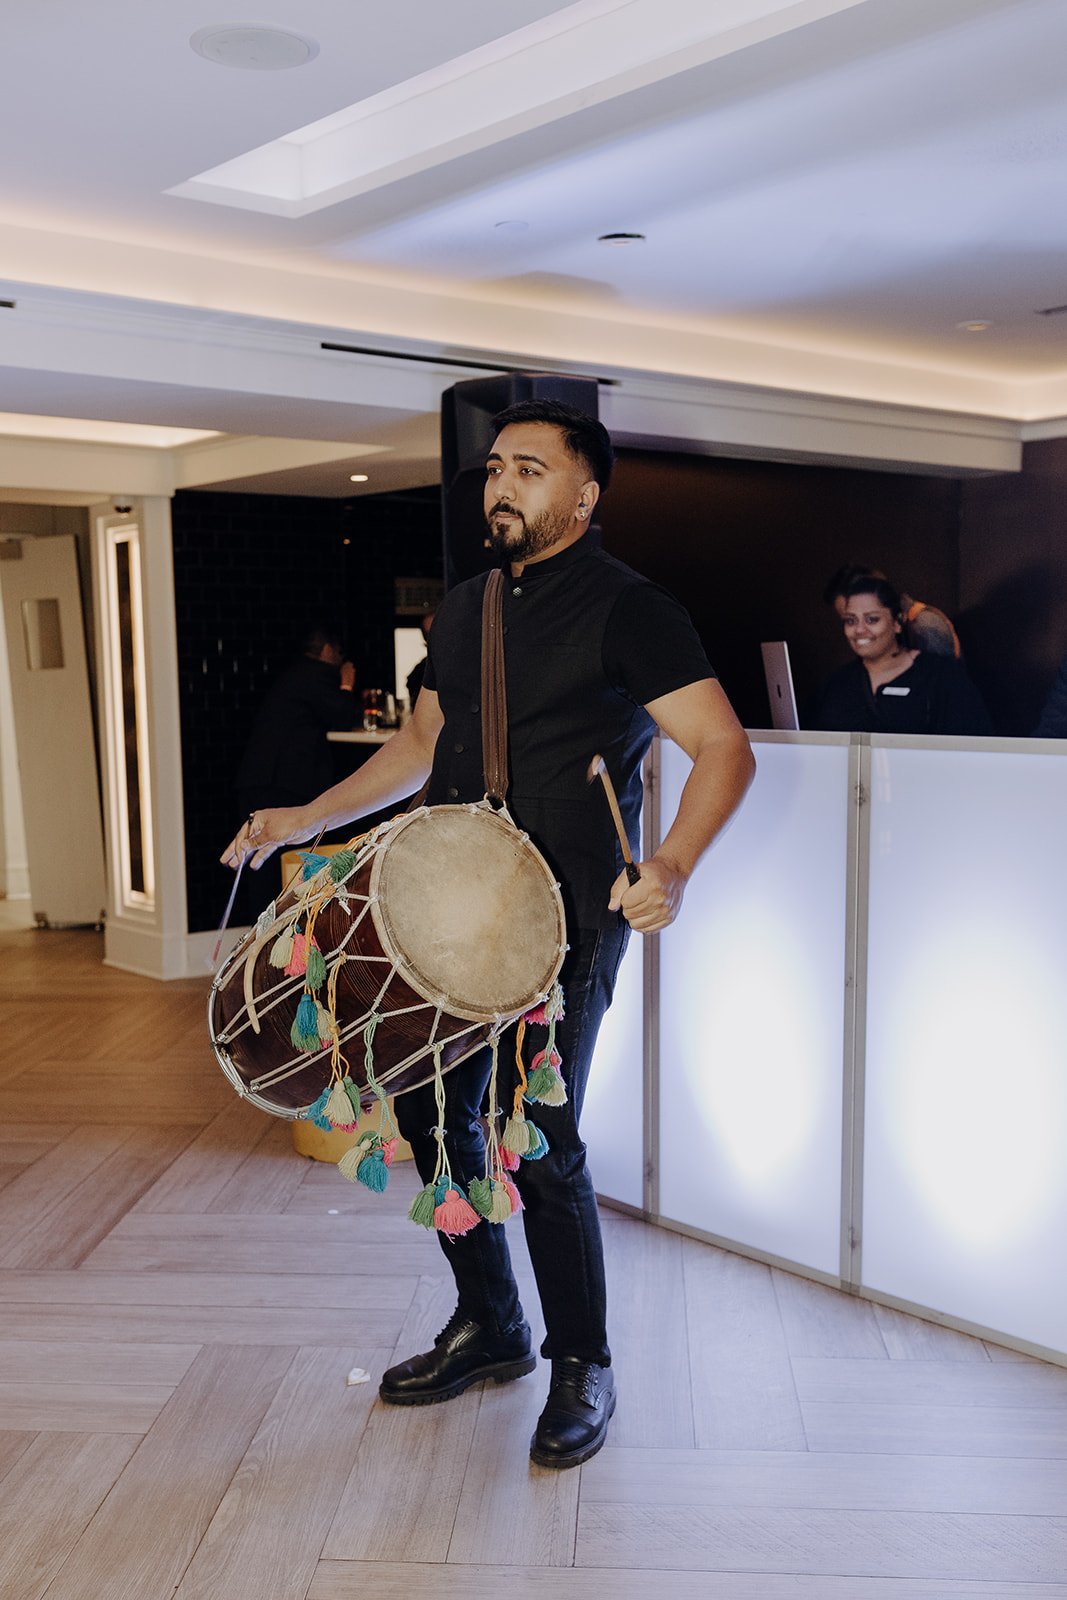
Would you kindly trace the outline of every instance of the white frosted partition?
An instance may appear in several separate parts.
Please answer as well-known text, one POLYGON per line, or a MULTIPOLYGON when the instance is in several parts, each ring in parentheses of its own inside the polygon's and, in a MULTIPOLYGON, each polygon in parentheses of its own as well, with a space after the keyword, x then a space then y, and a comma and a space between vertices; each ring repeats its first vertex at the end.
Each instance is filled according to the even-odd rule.
MULTIPOLYGON (((664 1218, 836 1276, 840 1266, 847 865, 849 830, 848 735, 756 735, 757 774, 745 805, 690 882, 680 919, 661 936, 659 1023, 659 1212, 664 1218)), ((675 745, 661 742, 663 830, 674 815, 690 764, 675 745)))
POLYGON ((905 748, 905 741, 872 740, 864 1171, 863 1286, 1057 1351, 1067 1351, 1067 980, 1067 757, 1041 745, 1023 752, 905 748))
POLYGON ((582 1115, 582 1130, 598 1195, 640 1209, 644 1208, 644 1104, 643 1039, 644 1019, 643 984, 644 938, 632 933, 620 970, 612 1003, 600 1028, 582 1115))

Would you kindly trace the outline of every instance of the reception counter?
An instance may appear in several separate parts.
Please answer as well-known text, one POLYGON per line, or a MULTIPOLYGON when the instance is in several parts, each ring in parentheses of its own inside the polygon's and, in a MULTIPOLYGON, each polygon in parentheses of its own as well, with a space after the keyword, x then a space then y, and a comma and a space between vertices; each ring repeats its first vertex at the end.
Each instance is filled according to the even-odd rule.
MULTIPOLYGON (((632 938, 593 1068, 583 1123, 600 1195, 661 1223, 950 1325, 1067 1362, 1067 866, 1067 743, 768 732, 753 734, 758 771, 745 806, 690 882, 680 921, 656 939, 632 938)), ((675 745, 658 740, 647 767, 644 854, 655 848, 660 820, 673 817, 689 765, 675 745)))

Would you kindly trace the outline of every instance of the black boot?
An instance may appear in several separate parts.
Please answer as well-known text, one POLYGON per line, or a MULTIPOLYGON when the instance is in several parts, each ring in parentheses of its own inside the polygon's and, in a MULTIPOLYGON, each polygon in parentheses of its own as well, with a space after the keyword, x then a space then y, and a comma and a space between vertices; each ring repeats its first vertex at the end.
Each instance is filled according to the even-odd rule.
POLYGON ((417 1355, 385 1372, 378 1392, 384 1402, 396 1405, 432 1404, 453 1398, 474 1384, 490 1378, 503 1383, 532 1372, 537 1364, 532 1350, 529 1325, 523 1320, 504 1333, 493 1335, 457 1308, 429 1352, 417 1355))
POLYGON ((604 1444, 610 1419, 616 1407, 616 1394, 612 1370, 576 1357, 563 1357, 552 1361, 552 1377, 548 1400, 539 1420, 531 1445, 531 1458, 536 1464, 557 1469, 578 1465, 593 1456, 604 1444))

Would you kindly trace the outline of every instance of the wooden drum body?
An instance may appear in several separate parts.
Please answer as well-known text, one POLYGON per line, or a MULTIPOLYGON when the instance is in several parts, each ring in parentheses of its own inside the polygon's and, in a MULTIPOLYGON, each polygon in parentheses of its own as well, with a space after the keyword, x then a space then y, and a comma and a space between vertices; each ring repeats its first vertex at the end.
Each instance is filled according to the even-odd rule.
POLYGON ((280 941, 310 929, 328 974, 313 997, 321 1006, 332 990, 338 1042, 365 1105, 373 1101, 364 1059, 369 1047, 374 1078, 384 1093, 395 1096, 431 1080, 437 1053, 443 1068, 453 1066, 514 1019, 544 1001, 558 974, 566 948, 562 900, 548 864, 506 813, 484 803, 423 808, 388 821, 353 847, 356 862, 335 883, 331 862, 281 896, 273 924, 249 933, 218 970, 209 998, 209 1029, 216 1058, 240 1094, 264 1110, 290 1120, 303 1117, 331 1080, 332 1040, 303 1051, 290 1040, 298 1005, 310 989, 305 974, 288 975, 270 960, 280 941))

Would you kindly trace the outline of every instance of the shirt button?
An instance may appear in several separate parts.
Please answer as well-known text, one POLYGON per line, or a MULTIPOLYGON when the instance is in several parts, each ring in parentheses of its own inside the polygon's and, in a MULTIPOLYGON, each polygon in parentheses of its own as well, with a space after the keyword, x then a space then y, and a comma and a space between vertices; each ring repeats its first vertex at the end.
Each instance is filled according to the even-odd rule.
POLYGON ((502 628, 502 633, 506 635, 508 632, 508 625, 504 624, 502 628))
POLYGON ((514 586, 512 592, 514 596, 521 596, 523 592, 521 586, 514 586))
POLYGON ((455 753, 459 754, 463 753, 465 748, 462 743, 456 743, 454 746, 455 753))
POLYGON ((477 702, 472 704, 471 709, 472 714, 478 714, 480 710, 480 706, 477 702))
POLYGON ((458 788, 454 787, 449 787, 448 792, 449 798, 454 799, 458 798, 458 788))

